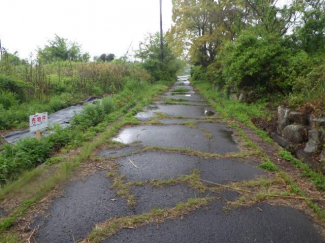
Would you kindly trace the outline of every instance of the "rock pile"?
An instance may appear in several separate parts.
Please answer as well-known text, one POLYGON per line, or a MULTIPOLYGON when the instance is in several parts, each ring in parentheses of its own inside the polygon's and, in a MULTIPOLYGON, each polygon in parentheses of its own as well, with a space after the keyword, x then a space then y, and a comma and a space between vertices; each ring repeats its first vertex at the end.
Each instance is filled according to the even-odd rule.
POLYGON ((278 106, 278 114, 277 135, 278 136, 274 135, 275 139, 282 147, 286 147, 290 146, 291 150, 293 147, 296 151, 291 151, 295 153, 295 154, 306 162, 308 162, 306 158, 311 157, 317 153, 321 152, 320 158, 321 162, 325 162, 325 151, 324 147, 325 135, 325 118, 318 118, 311 114, 307 114, 300 112, 291 110, 282 106, 278 106), (282 138, 277 137, 280 135, 282 138))

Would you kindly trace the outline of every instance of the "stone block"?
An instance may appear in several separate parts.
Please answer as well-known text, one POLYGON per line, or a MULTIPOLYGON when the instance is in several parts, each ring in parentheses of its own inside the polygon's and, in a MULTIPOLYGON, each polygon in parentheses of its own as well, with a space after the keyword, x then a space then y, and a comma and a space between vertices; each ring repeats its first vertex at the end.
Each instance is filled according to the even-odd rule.
POLYGON ((301 143, 306 141, 307 137, 307 131, 304 126, 295 124, 291 124, 293 125, 289 125, 284 128, 283 133, 284 138, 285 138, 294 143, 301 143))
POLYGON ((322 143, 322 133, 319 131, 315 129, 311 130, 309 130, 308 135, 308 142, 304 150, 307 153, 313 153, 315 152, 321 147, 322 143))
POLYGON ((282 106, 279 106, 278 109, 278 133, 281 133, 284 128, 289 125, 288 115, 290 111, 290 110, 282 106))
POLYGON ((321 163, 325 163, 325 149, 323 149, 320 155, 320 161, 321 163))
POLYGON ((325 118, 313 118, 315 119, 311 119, 311 126, 312 128, 317 130, 321 130, 325 129, 325 118))
POLYGON ((308 115, 301 112, 294 111, 290 111, 287 116, 287 117, 289 124, 294 124, 307 125, 309 124, 308 115))

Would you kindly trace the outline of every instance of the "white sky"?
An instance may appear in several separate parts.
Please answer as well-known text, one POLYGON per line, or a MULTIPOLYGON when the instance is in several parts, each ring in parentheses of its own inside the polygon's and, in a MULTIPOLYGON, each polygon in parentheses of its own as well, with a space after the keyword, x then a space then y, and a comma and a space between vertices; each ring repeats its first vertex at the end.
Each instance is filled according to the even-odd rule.
MULTIPOLYGON (((133 49, 137 49, 139 43, 144 37, 146 33, 153 33, 159 31, 159 0, 0 0, 0 37, 2 44, 11 53, 18 51, 18 55, 22 58, 26 58, 39 47, 43 47, 49 39, 53 39, 55 34, 81 44, 84 52, 89 52, 91 56, 98 56, 103 53, 113 53, 119 57, 125 54, 132 41, 133 43, 133 49)), ((171 0, 163 0, 163 9, 164 33, 171 27, 172 4, 171 0)))

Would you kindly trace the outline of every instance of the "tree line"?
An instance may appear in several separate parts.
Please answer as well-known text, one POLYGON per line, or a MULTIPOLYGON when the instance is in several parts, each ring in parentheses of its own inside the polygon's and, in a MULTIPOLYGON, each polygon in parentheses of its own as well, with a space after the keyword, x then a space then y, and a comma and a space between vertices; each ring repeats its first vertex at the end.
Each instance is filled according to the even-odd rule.
POLYGON ((272 0, 173 0, 173 20, 174 24, 168 35, 173 51, 188 61, 193 65, 192 72, 193 79, 210 81, 216 87, 225 94, 245 92, 249 101, 255 101, 259 99, 264 99, 268 100, 281 97, 287 97, 286 101, 293 106, 300 106, 308 101, 321 108, 325 103, 324 93, 325 83, 325 0, 294 0, 283 2, 272 0))

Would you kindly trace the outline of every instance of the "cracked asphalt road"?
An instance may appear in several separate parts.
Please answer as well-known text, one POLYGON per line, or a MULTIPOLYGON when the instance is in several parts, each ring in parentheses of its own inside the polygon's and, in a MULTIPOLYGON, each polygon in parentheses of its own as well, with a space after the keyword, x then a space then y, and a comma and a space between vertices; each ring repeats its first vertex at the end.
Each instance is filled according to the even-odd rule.
POLYGON ((325 242, 318 227, 313 223, 310 216, 287 205, 271 205, 267 201, 225 210, 228 203, 237 201, 241 194, 232 190, 200 192, 188 184, 175 182, 158 187, 147 182, 154 181, 176 179, 198 170, 201 179, 224 185, 272 177, 272 173, 261 170, 258 166, 259 162, 250 157, 238 158, 234 154, 241 152, 241 148, 234 138, 234 131, 225 124, 218 122, 218 113, 211 117, 205 115, 206 105, 202 96, 191 87, 187 77, 181 77, 177 83, 156 103, 157 105, 137 115, 142 121, 142 125, 124 128, 114 140, 125 144, 119 149, 101 149, 96 153, 100 158, 113 160, 116 165, 118 173, 125 178, 125 183, 139 182, 139 185, 130 186, 130 194, 134 196, 136 205, 127 205, 127 200, 119 196, 118 189, 112 187, 114 178, 107 178, 107 171, 100 171, 81 180, 69 183, 60 197, 56 198, 43 216, 38 217, 33 226, 39 228, 35 235, 36 242, 53 243, 77 242, 85 238, 97 224, 115 217, 125 217, 142 214, 156 208, 170 208, 190 198, 213 196, 217 198, 207 206, 199 209, 182 218, 169 220, 159 223, 152 223, 133 229, 122 229, 103 242, 129 242, 156 243, 179 242, 190 243, 229 242, 316 243, 325 242), (150 124, 150 120, 162 113, 165 115, 160 125, 150 124), (173 95, 172 89, 186 86, 188 93, 173 95), (185 99, 196 105, 181 105, 176 99, 185 99), (164 98, 174 98, 175 104, 163 105, 164 98), (149 151, 142 148, 155 148, 149 151), (197 124, 188 125, 189 121, 197 124))

